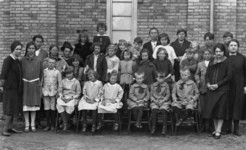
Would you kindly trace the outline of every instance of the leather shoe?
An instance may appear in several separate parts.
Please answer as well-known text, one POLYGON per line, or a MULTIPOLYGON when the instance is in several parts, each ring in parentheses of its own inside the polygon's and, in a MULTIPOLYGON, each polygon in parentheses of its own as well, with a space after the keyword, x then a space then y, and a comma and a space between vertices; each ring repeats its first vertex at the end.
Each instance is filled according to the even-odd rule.
POLYGON ((120 124, 116 123, 114 125, 114 131, 117 131, 119 127, 119 125, 120 124))
POLYGON ((221 138, 221 134, 220 133, 216 133, 214 137, 216 139, 220 139, 221 138))
POLYGON ((237 130, 232 133, 237 136, 241 136, 241 133, 237 130))
POLYGON ((155 128, 157 127, 153 126, 152 125, 151 134, 153 135, 155 132, 155 128))
POLYGON ((179 119, 176 124, 176 126, 180 126, 183 121, 183 119, 179 119))
POLYGON ((13 129, 8 129, 8 132, 11 133, 21 133, 23 132, 16 129, 12 128, 13 129))
POLYGON ((162 133, 161 134, 165 136, 166 134, 166 126, 163 126, 162 131, 162 133))
POLYGON ((91 132, 94 133, 95 133, 96 127, 96 125, 92 125, 92 127, 91 132))
POLYGON ((3 131, 2 134, 4 136, 10 136, 10 133, 6 131, 3 131))
POLYGON ((97 130, 102 130, 100 129, 104 126, 103 125, 102 123, 99 123, 96 129, 97 130))
POLYGON ((87 128, 86 124, 83 124, 82 132, 86 132, 86 126, 87 128))

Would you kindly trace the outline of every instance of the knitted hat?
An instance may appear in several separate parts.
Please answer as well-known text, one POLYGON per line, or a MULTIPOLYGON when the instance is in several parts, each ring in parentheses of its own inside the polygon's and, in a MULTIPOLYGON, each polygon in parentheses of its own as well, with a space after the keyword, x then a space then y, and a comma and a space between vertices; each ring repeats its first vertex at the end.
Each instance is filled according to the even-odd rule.
POLYGON ((10 49, 11 47, 11 52, 13 52, 17 46, 20 46, 18 45, 22 46, 21 42, 17 41, 15 41, 11 44, 10 49))

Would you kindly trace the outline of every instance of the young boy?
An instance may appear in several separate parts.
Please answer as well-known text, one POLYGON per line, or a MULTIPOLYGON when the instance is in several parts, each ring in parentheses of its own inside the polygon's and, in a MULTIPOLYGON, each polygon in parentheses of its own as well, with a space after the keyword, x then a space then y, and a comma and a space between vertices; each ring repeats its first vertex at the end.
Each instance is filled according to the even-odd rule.
POLYGON ((181 70, 186 68, 189 69, 190 73, 190 79, 194 81, 195 81, 194 79, 194 75, 196 71, 197 67, 198 61, 194 59, 194 52, 192 48, 190 47, 188 48, 187 48, 185 52, 186 52, 186 57, 188 58, 185 58, 185 59, 181 61, 180 66, 180 68, 181 70))
MULTIPOLYGON (((117 49, 116 45, 109 45, 107 48, 107 52, 108 56, 106 56, 107 66, 108 66, 107 69, 107 74, 109 74, 113 71, 116 71, 118 74, 120 59, 115 55, 117 50, 117 49)), ((108 76, 107 79, 108 81, 108 76)))
POLYGON ((190 77, 190 73, 189 69, 185 68, 181 70, 180 71, 181 75, 181 79, 177 82, 175 84, 172 93, 172 101, 173 99, 172 106, 173 110, 178 117, 177 116, 178 119, 176 123, 176 126, 180 126, 181 122, 186 119, 186 117, 183 111, 181 110, 185 109, 186 111, 187 116, 187 121, 188 125, 191 125, 192 124, 191 120, 192 122, 191 116, 192 118, 192 110, 194 110, 197 106, 197 101, 199 97, 199 92, 197 87, 194 81, 193 81, 188 77, 190 77))
POLYGON ((136 37, 134 40, 132 52, 133 54, 132 59, 133 61, 137 60, 140 56, 140 53, 143 41, 140 37, 136 37))
POLYGON ((233 34, 230 32, 225 32, 223 35, 224 46, 226 47, 226 51, 225 56, 228 56, 229 52, 228 48, 229 44, 229 43, 233 38, 233 34))
POLYGON ((165 135, 166 135, 167 117, 167 113, 170 109, 171 102, 170 99, 170 92, 168 84, 165 81, 165 73, 163 72, 157 72, 157 77, 156 75, 157 82, 153 83, 151 86, 151 93, 150 95, 151 103, 150 105, 152 113, 152 125, 151 134, 155 134, 156 122, 158 110, 160 111, 162 115, 163 123, 162 134, 165 135))
POLYGON ((74 71, 73 67, 69 66, 70 67, 67 67, 64 73, 66 78, 62 80, 58 90, 59 96, 59 97, 57 100, 57 110, 61 115, 61 117, 63 121, 63 130, 67 130, 68 128, 68 121, 70 116, 73 112, 74 110, 74 106, 77 105, 78 101, 79 96, 80 98, 81 91, 81 87, 79 82, 76 78, 75 80, 73 73, 74 71))
POLYGON ((60 72, 55 68, 56 62, 57 61, 53 58, 49 58, 48 61, 48 68, 44 69, 43 84, 42 90, 44 103, 44 109, 46 113, 47 127, 43 130, 46 131, 50 131, 48 130, 54 131, 55 129, 55 121, 56 111, 55 104, 57 92, 57 90, 61 83, 62 77, 60 72))

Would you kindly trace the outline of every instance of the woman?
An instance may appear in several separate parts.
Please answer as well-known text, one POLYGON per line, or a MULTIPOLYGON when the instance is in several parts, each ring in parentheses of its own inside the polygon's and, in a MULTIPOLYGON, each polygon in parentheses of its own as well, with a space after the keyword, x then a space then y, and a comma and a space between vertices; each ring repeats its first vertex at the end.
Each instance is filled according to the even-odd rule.
POLYGON ((232 68, 230 62, 230 60, 225 57, 226 50, 224 45, 220 43, 218 43, 214 48, 215 54, 215 58, 211 59, 209 63, 205 77, 205 78, 207 85, 208 91, 207 89, 206 99, 204 104, 203 115, 202 113, 203 118, 208 119, 213 119, 215 130, 212 134, 215 138, 215 139, 219 139, 221 135, 221 128, 223 124, 224 119, 228 119, 228 103, 229 97, 230 81, 232 77, 232 68))
POLYGON ((229 42, 229 48, 228 46, 229 54, 228 59, 231 61, 233 70, 233 74, 232 79, 230 83, 230 90, 229 107, 229 116, 228 127, 227 132, 231 132, 231 125, 232 119, 234 124, 234 129, 233 134, 241 137, 241 133, 239 131, 239 120, 244 120, 246 119, 245 110, 245 102, 244 95, 246 92, 246 60, 245 56, 244 56, 238 52, 239 48, 239 42, 235 39, 234 39, 229 42))
POLYGON ((50 56, 52 59, 53 57, 56 61, 56 69, 60 71, 62 73, 68 65, 67 63, 63 58, 59 57, 59 52, 58 54, 59 50, 58 47, 56 45, 52 44, 49 49, 49 57, 46 58, 44 59, 43 63, 43 67, 44 69, 48 67, 48 61, 50 56))
POLYGON ((5 58, 3 64, 1 73, 0 78, 0 84, 1 90, 5 90, 3 92, 3 112, 5 116, 5 121, 2 133, 2 135, 6 136, 10 136, 10 133, 18 133, 22 132, 13 128, 13 116, 15 116, 19 115, 22 111, 22 75, 21 64, 18 58, 21 55, 22 45, 19 41, 14 41, 11 45, 11 54, 5 58))
POLYGON ((180 70, 179 72, 180 68, 180 61, 185 53, 185 51, 191 44, 192 43, 186 40, 187 35, 187 31, 183 29, 179 29, 177 32, 177 39, 173 42, 170 44, 173 48, 177 57, 174 61, 174 68, 175 72, 174 74, 176 83, 178 80, 179 82, 180 76, 180 70))
POLYGON ((25 132, 28 132, 30 128, 29 117, 29 111, 31 114, 31 131, 34 132, 36 131, 35 125, 36 111, 40 110, 41 100, 41 81, 43 73, 42 61, 41 61, 35 56, 35 52, 36 48, 34 42, 29 42, 26 47, 26 50, 25 57, 23 57, 22 62, 23 79, 24 83, 23 103, 23 107, 25 122, 25 132))

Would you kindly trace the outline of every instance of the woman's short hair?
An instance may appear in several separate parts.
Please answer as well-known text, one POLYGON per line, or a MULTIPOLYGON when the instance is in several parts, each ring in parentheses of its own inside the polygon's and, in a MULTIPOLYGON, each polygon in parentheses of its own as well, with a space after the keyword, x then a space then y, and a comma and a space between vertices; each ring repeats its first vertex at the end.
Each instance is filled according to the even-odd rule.
POLYGON ((97 25, 97 31, 99 31, 99 28, 104 28, 106 32, 107 30, 107 25, 105 23, 101 22, 100 21, 97 25))
POLYGON ((170 42, 170 39, 167 33, 161 33, 158 37, 159 42, 161 39, 162 38, 166 38, 167 40, 167 44, 171 43, 170 42))
POLYGON ((42 35, 36 35, 32 38, 33 42, 35 42, 36 38, 40 38, 42 40, 42 44, 44 40, 42 35))
POLYGON ((229 37, 233 38, 233 34, 230 32, 226 32, 223 34, 223 38, 229 37))
POLYGON ((231 42, 236 42, 239 48, 240 46, 239 41, 235 39, 232 39, 228 44, 229 46, 231 42))
POLYGON ((91 73, 97 80, 99 77, 99 76, 97 72, 90 68, 91 69, 88 69, 86 73, 87 78, 88 80, 88 77, 91 73))
POLYGON ((32 45, 34 45, 35 49, 36 52, 37 49, 34 41, 30 41, 32 42, 28 42, 26 48, 25 55, 23 56, 26 56, 28 52, 28 48, 32 45))
POLYGON ((186 38, 187 36, 187 31, 185 29, 181 28, 180 30, 179 28, 176 34, 177 35, 182 32, 184 32, 186 38))
POLYGON ((226 49, 224 45, 225 44, 217 43, 214 48, 214 53, 217 48, 219 48, 222 52, 223 50, 225 56, 226 52, 226 49))
POLYGON ((80 32, 78 36, 78 42, 81 43, 81 37, 84 36, 86 37, 86 39, 85 43, 89 43, 89 38, 88 34, 84 32, 80 32))
POLYGON ((209 40, 214 40, 214 34, 213 34, 209 32, 208 32, 204 34, 204 39, 205 41, 208 36, 209 40))
POLYGON ((12 53, 14 51, 16 47, 20 45, 22 48, 23 46, 20 41, 15 41, 11 44, 10 48, 12 53))

